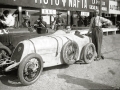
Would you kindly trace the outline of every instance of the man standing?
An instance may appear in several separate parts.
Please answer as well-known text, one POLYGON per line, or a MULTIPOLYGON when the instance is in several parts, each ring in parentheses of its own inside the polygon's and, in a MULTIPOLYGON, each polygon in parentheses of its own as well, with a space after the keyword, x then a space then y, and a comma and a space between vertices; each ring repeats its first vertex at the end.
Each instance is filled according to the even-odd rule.
POLYGON ((104 59, 104 56, 101 55, 101 50, 103 35, 102 26, 103 24, 112 25, 112 22, 109 20, 105 18, 99 16, 99 10, 95 10, 94 13, 95 16, 91 19, 90 28, 88 32, 88 35, 91 31, 92 35, 92 41, 95 46, 97 54, 97 56, 96 60, 100 60, 101 58, 104 59))
POLYGON ((30 16, 29 15, 25 15, 27 16, 23 17, 24 21, 22 23, 22 27, 28 27, 26 28, 30 27, 30 16))
POLYGON ((57 14, 58 16, 56 20, 56 30, 61 30, 65 29, 65 22, 64 18, 61 17, 61 14, 63 13, 59 13, 57 14))

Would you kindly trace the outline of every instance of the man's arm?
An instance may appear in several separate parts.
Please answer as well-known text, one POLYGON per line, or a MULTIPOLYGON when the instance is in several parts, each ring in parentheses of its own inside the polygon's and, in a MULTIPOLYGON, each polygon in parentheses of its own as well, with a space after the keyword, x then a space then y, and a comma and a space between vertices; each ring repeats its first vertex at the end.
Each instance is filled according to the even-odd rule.
POLYGON ((101 17, 100 18, 101 22, 109 25, 110 27, 112 25, 112 21, 111 21, 108 19, 101 17))
POLYGON ((15 22, 15 20, 13 16, 12 15, 8 15, 8 16, 5 21, 1 20, 0 21, 4 24, 8 26, 13 26, 15 22))

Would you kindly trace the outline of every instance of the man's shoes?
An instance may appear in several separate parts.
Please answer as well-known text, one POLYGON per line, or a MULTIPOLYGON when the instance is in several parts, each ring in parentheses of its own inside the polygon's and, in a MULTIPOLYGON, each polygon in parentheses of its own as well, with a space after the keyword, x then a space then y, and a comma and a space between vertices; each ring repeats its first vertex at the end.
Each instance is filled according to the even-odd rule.
POLYGON ((96 57, 95 60, 95 61, 99 61, 101 58, 96 57))
POLYGON ((104 56, 102 54, 102 56, 98 58, 97 56, 95 59, 95 61, 98 61, 102 59, 104 60, 104 56))
POLYGON ((104 57, 105 56, 101 55, 101 59, 104 59, 104 57))

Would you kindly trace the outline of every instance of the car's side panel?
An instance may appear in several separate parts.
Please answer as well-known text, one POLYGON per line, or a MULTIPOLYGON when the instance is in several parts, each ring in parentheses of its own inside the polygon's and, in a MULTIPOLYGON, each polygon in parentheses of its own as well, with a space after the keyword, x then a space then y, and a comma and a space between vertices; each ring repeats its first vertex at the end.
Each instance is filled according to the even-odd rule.
POLYGON ((43 59, 44 63, 44 67, 47 67, 57 65, 64 63, 63 62, 60 55, 61 51, 61 50, 63 46, 68 40, 66 37, 60 36, 49 36, 45 37, 41 37, 32 39, 31 40, 34 44, 35 45, 36 53, 40 55, 43 59))

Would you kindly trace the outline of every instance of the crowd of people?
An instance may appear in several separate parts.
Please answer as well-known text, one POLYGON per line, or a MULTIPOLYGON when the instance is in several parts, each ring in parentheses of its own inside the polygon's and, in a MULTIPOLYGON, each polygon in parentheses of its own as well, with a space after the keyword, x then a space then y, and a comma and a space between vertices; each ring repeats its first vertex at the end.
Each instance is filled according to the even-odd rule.
MULTIPOLYGON (((12 27, 15 26, 16 22, 16 17, 15 13, 12 14, 10 10, 4 10, 2 14, 0 16, 0 32, 3 33, 7 34, 8 33, 7 30, 8 27, 12 27)), ((64 29, 65 29, 66 24, 64 18, 61 17, 61 14, 63 13, 58 13, 56 17, 55 17, 53 22, 51 24, 51 29, 55 30, 64 29)), ((36 29, 37 33, 41 33, 41 31, 43 31, 47 32, 48 30, 47 31, 48 26, 47 28, 47 23, 44 21, 42 16, 40 16, 34 23, 34 28, 36 29)), ((21 27, 27 27, 27 28, 31 26, 30 17, 28 14, 27 16, 25 16, 23 17, 23 21, 20 26, 21 27)))

